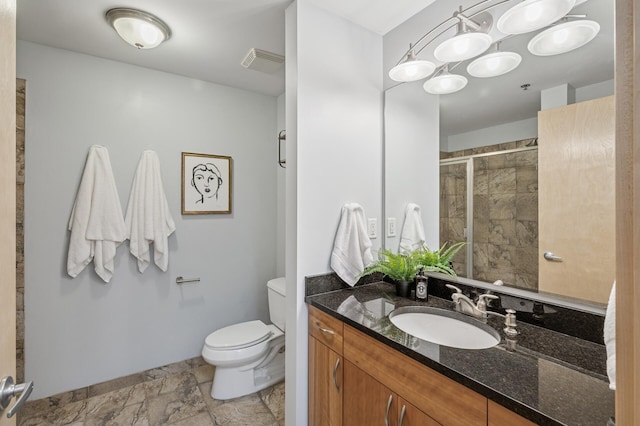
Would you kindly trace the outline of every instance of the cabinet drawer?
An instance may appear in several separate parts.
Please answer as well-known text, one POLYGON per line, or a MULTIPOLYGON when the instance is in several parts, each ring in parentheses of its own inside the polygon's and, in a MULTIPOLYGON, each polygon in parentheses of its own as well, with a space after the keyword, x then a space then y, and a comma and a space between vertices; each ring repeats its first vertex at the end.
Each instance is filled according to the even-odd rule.
POLYGON ((316 308, 309 306, 309 323, 308 327, 310 335, 314 337, 320 342, 324 344, 340 355, 342 355, 343 349, 343 322, 323 312, 316 308))
POLYGON ((479 425, 487 426, 487 399, 481 395, 423 365, 409 357, 395 350, 347 325, 344 325, 344 358, 351 362, 395 392, 439 423, 445 425, 458 425, 463 426, 479 425))
POLYGON ((488 426, 495 426, 508 425, 513 426, 535 426, 535 423, 532 422, 505 408, 492 401, 488 401, 488 426))

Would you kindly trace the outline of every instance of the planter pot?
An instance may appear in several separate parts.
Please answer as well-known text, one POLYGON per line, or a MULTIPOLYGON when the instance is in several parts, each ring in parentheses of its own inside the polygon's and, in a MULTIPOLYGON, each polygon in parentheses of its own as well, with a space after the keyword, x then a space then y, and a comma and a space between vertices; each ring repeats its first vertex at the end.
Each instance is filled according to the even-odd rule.
POLYGON ((396 288, 396 295, 402 297, 406 297, 406 298, 410 297, 412 285, 414 283, 411 281, 397 281, 395 282, 396 288))

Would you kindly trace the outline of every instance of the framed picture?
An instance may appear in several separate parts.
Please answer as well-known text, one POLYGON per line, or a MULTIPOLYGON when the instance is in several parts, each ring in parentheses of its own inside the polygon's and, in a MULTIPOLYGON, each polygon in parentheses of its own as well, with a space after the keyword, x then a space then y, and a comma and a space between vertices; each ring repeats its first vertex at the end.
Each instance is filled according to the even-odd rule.
POLYGON ((232 157, 224 156, 182 152, 182 214, 231 214, 232 184, 232 157))

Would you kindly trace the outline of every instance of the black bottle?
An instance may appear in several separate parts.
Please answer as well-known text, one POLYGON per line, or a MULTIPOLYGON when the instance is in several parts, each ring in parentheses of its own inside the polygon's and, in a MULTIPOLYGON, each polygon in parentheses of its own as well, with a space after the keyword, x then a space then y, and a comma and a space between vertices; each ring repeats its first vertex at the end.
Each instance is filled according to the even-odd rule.
POLYGON ((415 278, 416 285, 415 296, 416 300, 424 301, 428 301, 428 296, 427 285, 428 279, 423 273, 423 268, 419 268, 421 269, 415 278))

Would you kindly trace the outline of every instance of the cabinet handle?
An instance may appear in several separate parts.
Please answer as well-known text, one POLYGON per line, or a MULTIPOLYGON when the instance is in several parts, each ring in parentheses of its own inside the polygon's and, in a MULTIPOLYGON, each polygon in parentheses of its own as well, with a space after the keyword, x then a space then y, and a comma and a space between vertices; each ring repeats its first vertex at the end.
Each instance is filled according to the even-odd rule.
POLYGON ((336 361, 333 371, 333 376, 334 386, 337 392, 340 392, 339 386, 337 382, 337 371, 340 363, 340 359, 338 358, 336 361))
POLYGON ((385 418, 385 426, 389 426, 389 413, 393 398, 393 395, 389 395, 389 397, 386 409, 385 418))
POLYGON ((398 426, 402 426, 404 418, 406 411, 406 405, 403 405, 400 416, 399 415, 398 426))
POLYGON ((332 330, 321 327, 319 322, 316 322, 316 327, 322 332, 328 334, 333 335, 336 333, 332 330))

